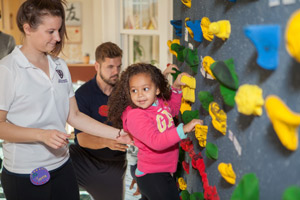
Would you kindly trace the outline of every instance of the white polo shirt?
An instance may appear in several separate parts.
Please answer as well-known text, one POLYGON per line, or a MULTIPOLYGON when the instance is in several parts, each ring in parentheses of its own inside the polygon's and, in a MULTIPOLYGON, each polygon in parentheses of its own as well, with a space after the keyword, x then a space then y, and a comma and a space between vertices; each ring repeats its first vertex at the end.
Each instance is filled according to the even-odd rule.
MULTIPOLYGON (((61 59, 52 57, 48 55, 50 78, 40 69, 31 64, 20 50, 20 46, 16 46, 12 53, 7 56, 0 61, 0 110, 4 110, 8 112, 7 117, 7 121, 18 126, 24 127, 46 129, 55 129, 64 132, 67 118, 69 113, 69 98, 74 95, 70 74, 66 63, 61 59)), ((52 170, 58 168, 68 160, 69 154, 67 146, 56 150, 42 143, 37 142, 33 143, 13 143, 4 141, 3 145, 4 163, 5 168, 13 173, 28 174, 32 172, 35 168, 44 167, 48 170, 52 170)))

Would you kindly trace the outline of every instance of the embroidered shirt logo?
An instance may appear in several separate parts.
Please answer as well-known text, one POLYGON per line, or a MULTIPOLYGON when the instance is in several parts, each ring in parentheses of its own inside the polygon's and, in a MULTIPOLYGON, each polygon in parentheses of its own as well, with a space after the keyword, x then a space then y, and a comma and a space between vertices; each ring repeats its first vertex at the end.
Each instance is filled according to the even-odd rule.
POLYGON ((61 70, 56 70, 56 71, 60 77, 62 79, 64 76, 63 71, 61 70))
POLYGON ((68 82, 67 79, 62 79, 64 76, 63 71, 58 69, 56 71, 59 76, 61 79, 58 80, 59 83, 67 83, 68 82))

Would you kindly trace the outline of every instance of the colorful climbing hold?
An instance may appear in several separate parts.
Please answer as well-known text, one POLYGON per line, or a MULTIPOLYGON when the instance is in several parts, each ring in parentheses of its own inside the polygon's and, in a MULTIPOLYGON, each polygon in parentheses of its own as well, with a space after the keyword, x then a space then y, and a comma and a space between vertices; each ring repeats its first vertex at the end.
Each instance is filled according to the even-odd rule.
POLYGON ((263 90, 259 87, 256 85, 244 84, 239 87, 237 92, 235 96, 235 101, 237 105, 238 112, 239 112, 246 115, 256 115, 261 116, 262 114, 262 107, 264 104, 263 94, 263 90))
POLYGON ((215 102, 211 102, 209 105, 209 113, 212 118, 212 123, 215 129, 216 129, 224 135, 226 135, 227 123, 227 116, 225 112, 221 109, 220 110, 220 106, 215 102))
POLYGON ((279 139, 283 145, 284 146, 289 150, 294 151, 298 148, 298 128, 300 124, 300 113, 295 113, 288 108, 280 98, 274 95, 271 95, 266 98, 265 106, 267 114, 279 139))
POLYGON ((285 32, 285 34, 286 48, 288 52, 296 61, 300 63, 300 33, 299 35, 300 29, 300 22, 299 24, 300 18, 300 9, 299 9, 293 13, 288 21, 285 32))
POLYGON ((244 29, 245 34, 252 42, 256 48, 257 50, 258 55, 257 60, 258 65, 265 69, 269 70, 273 70, 277 68, 279 61, 279 55, 280 35, 280 26, 278 25, 249 25, 251 26, 246 26, 244 29))
POLYGON ((231 184, 235 184, 236 179, 236 175, 232 167, 232 164, 230 163, 220 163, 218 166, 218 170, 223 178, 229 183, 231 184))

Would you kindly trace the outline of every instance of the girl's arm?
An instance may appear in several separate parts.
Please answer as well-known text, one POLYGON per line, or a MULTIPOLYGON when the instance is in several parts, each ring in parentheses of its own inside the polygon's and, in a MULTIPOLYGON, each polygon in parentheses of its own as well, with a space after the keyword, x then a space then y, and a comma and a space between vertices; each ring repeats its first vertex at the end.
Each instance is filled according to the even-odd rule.
POLYGON ((177 72, 172 69, 173 68, 177 68, 175 69, 179 70, 178 67, 174 64, 169 64, 171 63, 167 64, 167 68, 161 73, 167 78, 169 74, 173 73, 177 72))
MULTIPOLYGON (((135 138, 139 140, 152 149, 157 150, 163 150, 168 148, 179 142, 182 139, 184 139, 188 136, 184 132, 183 128, 183 124, 179 125, 176 129, 176 127, 169 128, 162 133, 158 129, 156 120, 151 118, 145 114, 145 111, 138 109, 133 110, 129 111, 127 116, 126 125, 128 130, 135 138)), ((167 126, 169 124, 164 124, 167 126)))
POLYGON ((173 117, 179 114, 181 104, 182 94, 181 87, 185 85, 185 83, 183 83, 182 84, 181 79, 183 75, 189 76, 191 76, 186 73, 182 73, 178 75, 172 86, 172 91, 171 98, 168 102, 169 105, 171 109, 171 113, 173 117))
POLYGON ((182 96, 182 92, 180 88, 179 90, 172 87, 172 92, 170 100, 168 102, 168 106, 170 107, 171 111, 171 115, 174 117, 179 114, 181 103, 182 96))
POLYGON ((74 96, 70 98, 70 108, 69 115, 67 121, 70 125, 77 129, 89 134, 96 136, 112 139, 116 139, 117 137, 117 141, 121 143, 128 144, 132 141, 128 134, 123 131, 123 130, 120 132, 120 129, 117 129, 110 126, 97 121, 94 119, 80 112, 77 105, 75 97, 74 96), (121 136, 122 137, 118 137, 120 133, 121 136))

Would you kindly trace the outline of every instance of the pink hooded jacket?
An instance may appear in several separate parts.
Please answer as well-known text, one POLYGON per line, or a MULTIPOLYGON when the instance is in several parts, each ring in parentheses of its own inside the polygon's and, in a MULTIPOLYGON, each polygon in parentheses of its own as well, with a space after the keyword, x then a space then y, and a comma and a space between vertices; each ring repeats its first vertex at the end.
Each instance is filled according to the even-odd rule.
POLYGON ((124 130, 132 135, 136 146, 139 148, 137 158, 138 156, 137 169, 138 173, 135 175, 140 176, 150 173, 167 172, 174 173, 177 167, 179 147, 178 142, 187 137, 182 128, 183 124, 181 124, 176 128, 174 124, 173 117, 179 113, 181 102, 181 98, 182 96, 181 91, 176 90, 172 90, 171 98, 168 102, 159 99, 151 106, 145 109, 135 108, 128 106, 122 115, 123 125, 124 130))

